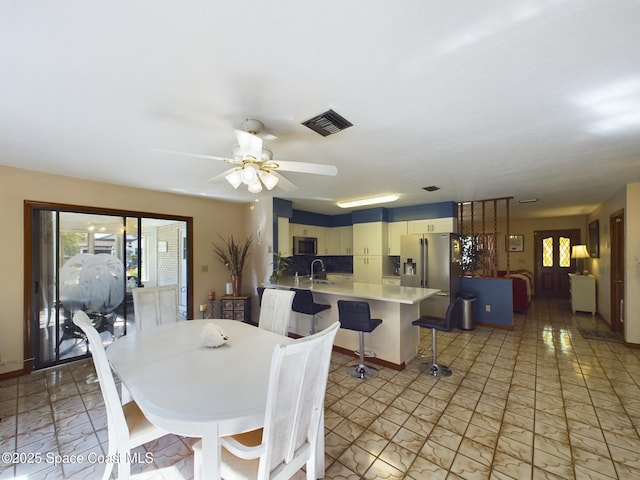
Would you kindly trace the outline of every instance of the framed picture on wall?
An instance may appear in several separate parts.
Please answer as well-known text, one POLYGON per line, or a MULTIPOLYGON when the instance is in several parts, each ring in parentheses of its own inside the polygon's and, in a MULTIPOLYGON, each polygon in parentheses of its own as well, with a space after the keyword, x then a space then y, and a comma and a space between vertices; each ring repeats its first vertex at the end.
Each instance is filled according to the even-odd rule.
POLYGON ((506 251, 515 252, 524 252, 524 235, 520 234, 515 235, 510 235, 506 236, 506 251))
POLYGON ((589 240, 588 245, 589 253, 592 258, 599 258, 599 220, 595 220, 589 224, 589 240))

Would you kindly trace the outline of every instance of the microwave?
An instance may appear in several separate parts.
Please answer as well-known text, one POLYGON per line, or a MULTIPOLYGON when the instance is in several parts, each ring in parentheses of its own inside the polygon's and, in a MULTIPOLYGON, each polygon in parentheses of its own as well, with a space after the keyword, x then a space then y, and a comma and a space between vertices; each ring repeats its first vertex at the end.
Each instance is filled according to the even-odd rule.
POLYGON ((293 236, 293 255, 317 255, 317 238, 313 237, 299 237, 293 236))

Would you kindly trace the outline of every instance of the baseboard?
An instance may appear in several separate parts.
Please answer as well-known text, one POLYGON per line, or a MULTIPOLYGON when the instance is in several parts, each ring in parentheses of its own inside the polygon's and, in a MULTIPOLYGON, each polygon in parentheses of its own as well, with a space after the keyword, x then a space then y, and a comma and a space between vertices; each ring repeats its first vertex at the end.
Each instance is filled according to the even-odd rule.
POLYGON ((21 376, 26 375, 30 373, 30 372, 25 366, 25 368, 8 372, 6 372, 0 373, 0 381, 18 377, 21 376))

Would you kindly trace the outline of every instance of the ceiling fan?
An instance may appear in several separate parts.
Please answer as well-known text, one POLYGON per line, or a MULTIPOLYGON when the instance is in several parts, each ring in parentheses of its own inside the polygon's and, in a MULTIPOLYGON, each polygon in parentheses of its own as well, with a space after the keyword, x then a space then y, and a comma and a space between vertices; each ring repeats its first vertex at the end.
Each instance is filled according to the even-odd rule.
POLYGON ((297 188, 291 181, 280 175, 279 171, 286 171, 333 176, 337 175, 337 169, 334 165, 274 160, 272 151, 264 146, 262 138, 258 135, 263 129, 263 123, 254 119, 246 119, 241 126, 242 130, 235 129, 237 144, 232 149, 232 157, 224 157, 163 150, 155 150, 163 152, 222 161, 235 165, 231 168, 211 178, 207 182, 214 182, 224 178, 235 190, 242 184, 247 185, 248 191, 252 193, 260 193, 264 186, 271 191, 276 185, 286 191, 291 191, 297 188))

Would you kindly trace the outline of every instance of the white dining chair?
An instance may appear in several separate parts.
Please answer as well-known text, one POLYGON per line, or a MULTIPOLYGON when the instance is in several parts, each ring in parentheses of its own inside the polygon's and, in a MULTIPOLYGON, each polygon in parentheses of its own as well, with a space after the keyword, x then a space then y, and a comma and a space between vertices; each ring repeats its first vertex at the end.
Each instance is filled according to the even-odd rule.
POLYGON ((293 300, 295 295, 294 291, 270 288, 266 288, 262 296, 258 326, 262 328, 282 335, 287 336, 289 323, 291 317, 293 300))
MULTIPOLYGON (((262 429, 222 438, 221 469, 222 478, 272 480, 289 479, 306 464, 306 479, 316 479, 317 449, 318 434, 324 435, 321 422, 330 361, 334 339, 340 324, 336 322, 328 328, 316 334, 276 346, 272 356, 264 424, 262 429)), ((194 478, 200 480, 202 456, 201 440, 194 444, 194 478)))
POLYGON ((166 286, 137 288, 132 290, 133 297, 136 332, 151 326, 156 326, 165 323, 175 322, 179 319, 178 296, 178 289, 177 285, 170 285, 166 286))
MULTIPOLYGON (((128 456, 130 451, 139 446, 168 434, 169 433, 155 426, 148 421, 136 403, 132 401, 122 405, 120 401, 115 383, 99 333, 92 325, 88 316, 82 311, 76 311, 73 317, 73 322, 84 332, 87 337, 99 383, 104 400, 107 416, 108 442, 108 449, 107 456, 111 458, 119 458, 118 467, 118 479, 126 480, 130 478, 130 464, 128 456)), ((102 480, 110 479, 114 463, 109 461, 105 466, 102 480)))

